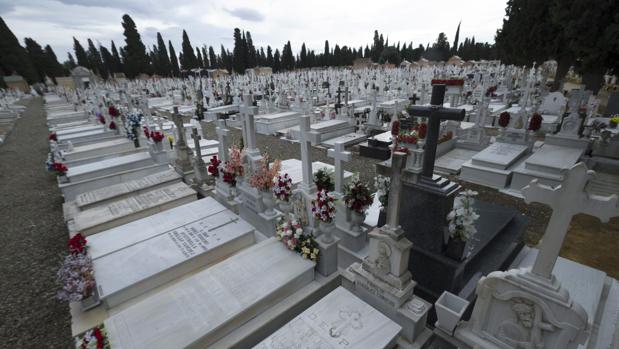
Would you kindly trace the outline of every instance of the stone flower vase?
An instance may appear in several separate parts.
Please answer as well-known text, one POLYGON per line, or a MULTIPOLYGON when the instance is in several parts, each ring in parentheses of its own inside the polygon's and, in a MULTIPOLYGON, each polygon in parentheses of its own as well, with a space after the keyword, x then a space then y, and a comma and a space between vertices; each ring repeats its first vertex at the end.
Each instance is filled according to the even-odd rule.
POLYGON ((452 334, 455 328, 462 317, 468 306, 469 302, 445 290, 435 303, 435 307, 438 321, 437 320, 436 326, 450 334, 452 334))
POLYGON ((450 237, 447 244, 446 250, 446 254, 448 257, 458 261, 462 261, 466 258, 465 254, 467 243, 467 241, 462 240, 458 238, 450 237))
POLYGON ((333 221, 329 222, 320 221, 319 225, 319 229, 322 235, 321 240, 326 243, 330 243, 334 241, 333 235, 333 231, 335 227, 335 223, 333 221))
POLYGON ((59 183, 64 184, 69 182, 69 180, 67 176, 65 175, 67 174, 62 174, 64 175, 59 175, 57 176, 59 183))
POLYGON ((153 142, 154 144, 154 149, 156 152, 160 152, 163 151, 163 143, 161 142, 153 142))
POLYGON ((273 216, 277 214, 274 210, 275 204, 275 200, 271 192, 269 191, 261 191, 262 200, 264 204, 266 207, 264 214, 268 216, 273 216))
POLYGON ((279 203, 279 208, 282 213, 284 213, 285 216, 288 217, 292 209, 292 204, 288 201, 284 200, 280 200, 279 203))
POLYGON ((84 312, 85 311, 92 309, 98 306, 101 302, 98 294, 97 287, 94 287, 92 292, 91 293, 88 297, 84 298, 80 301, 81 308, 84 312))
POLYGON ((364 213, 360 213, 355 210, 352 210, 351 218, 350 220, 351 226, 351 230, 355 232, 361 232, 361 226, 365 220, 366 216, 366 214, 364 213))

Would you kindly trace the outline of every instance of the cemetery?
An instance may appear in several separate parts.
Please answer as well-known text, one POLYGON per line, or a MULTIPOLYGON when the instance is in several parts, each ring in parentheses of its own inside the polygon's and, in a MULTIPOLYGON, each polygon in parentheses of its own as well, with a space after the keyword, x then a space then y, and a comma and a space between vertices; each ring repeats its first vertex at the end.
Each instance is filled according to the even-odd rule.
MULTIPOLYGON (((377 30, 371 47, 336 46, 318 55, 304 44, 297 55, 288 40, 282 51, 254 47, 250 32, 234 29, 234 50, 192 47, 184 29, 180 64, 170 40, 167 46, 159 31, 152 49, 145 45, 131 16, 122 16, 125 46, 107 48, 90 40, 86 50, 74 36, 73 51, 65 65, 59 63, 49 44, 44 48, 27 36, 24 47, 0 17, 0 42, 12 55, 0 55, 0 191, 2 195, 0 274, 7 292, 0 309, 0 348, 245 348, 560 349, 619 349, 619 89, 616 45, 593 54, 583 48, 590 35, 564 27, 577 15, 559 8, 579 5, 557 0, 544 5, 546 27, 552 27, 568 55, 548 51, 550 43, 523 31, 537 14, 521 0, 511 0, 491 44, 467 38, 459 45, 460 23, 452 46, 443 32, 432 46, 386 43, 377 30), (547 14, 559 10, 561 22, 547 14)), ((604 4, 597 33, 619 41, 617 16, 619 4, 604 4)), ((582 10, 582 17, 593 24, 590 12, 582 10)))

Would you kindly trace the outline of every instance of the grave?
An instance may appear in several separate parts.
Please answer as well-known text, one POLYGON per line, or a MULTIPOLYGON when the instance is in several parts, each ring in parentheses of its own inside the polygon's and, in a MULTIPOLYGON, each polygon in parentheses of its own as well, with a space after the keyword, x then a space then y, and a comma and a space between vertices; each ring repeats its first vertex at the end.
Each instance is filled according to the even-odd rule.
POLYGON ((148 152, 139 152, 139 153, 105 159, 101 161, 89 163, 69 168, 66 175, 70 182, 77 182, 129 170, 155 164, 155 161, 153 160, 148 152))
POLYGON ((316 303, 253 348, 255 349, 302 348, 322 348, 326 349, 355 348, 380 349, 393 347, 401 327, 360 299, 342 287, 339 287, 316 303))
POLYGON ((77 214, 82 211, 96 207, 108 204, 112 201, 114 201, 155 189, 173 183, 181 182, 182 177, 170 169, 165 171, 146 176, 142 178, 127 181, 91 191, 82 193, 76 196, 74 200, 68 201, 63 204, 63 208, 65 221, 72 219, 77 214))
POLYGON ((118 138, 101 142, 78 146, 74 147, 72 151, 63 150, 62 155, 66 161, 72 161, 95 157, 103 155, 118 153, 135 149, 133 142, 125 138, 118 138))
POLYGON ((118 227, 111 233, 115 240, 107 236, 108 231, 97 234, 98 239, 89 240, 89 244, 95 250, 95 254, 91 253, 97 284, 99 297, 107 308, 111 308, 190 272, 214 263, 254 243, 253 227, 210 197, 193 203, 177 207, 176 213, 184 217, 183 223, 165 231, 156 225, 142 232, 133 230, 135 225, 129 228, 124 226, 118 227), (200 209, 201 218, 190 220, 183 214, 193 209, 200 209), (97 247, 99 243, 105 247, 106 243, 114 246, 112 251, 104 253, 97 247), (140 242, 126 243, 135 239, 134 234, 139 234, 140 242))
POLYGON ((504 188, 510 183, 514 166, 527 154, 529 148, 527 145, 499 142, 495 142, 485 149, 473 156, 470 160, 463 163, 460 175, 460 179, 470 182, 500 189, 504 188))
POLYGON ((391 135, 391 131, 387 131, 368 138, 367 142, 361 143, 359 146, 360 155, 366 157, 383 160, 387 160, 391 155, 391 149, 388 147, 392 144, 391 135))
POLYGON ((314 279, 314 263, 303 259, 293 252, 286 249, 279 241, 272 238, 255 245, 203 271, 197 273, 179 282, 128 307, 108 318, 105 323, 112 346, 118 348, 146 347, 151 348, 207 347, 223 337, 231 331, 263 312, 281 300, 295 293, 314 279))
POLYGON ((276 133, 280 130, 291 127, 298 124, 298 119, 301 114, 297 112, 291 111, 286 111, 284 112, 275 113, 269 114, 264 114, 259 116, 255 123, 256 127, 256 132, 260 134, 267 135, 272 135, 276 133))
MULTIPOLYGON (((317 132, 320 136, 322 142, 332 138, 338 137, 355 131, 355 127, 350 125, 347 120, 328 120, 315 123, 310 126, 311 130, 317 132)), ((300 140, 300 135, 299 126, 295 126, 288 129, 289 135, 291 139, 300 140)))
POLYGON ((69 232, 74 233, 80 232, 84 235, 91 235, 153 214, 197 199, 196 192, 184 183, 176 183, 152 190, 123 199, 117 200, 105 205, 85 210, 75 215, 74 220, 69 222, 69 232))

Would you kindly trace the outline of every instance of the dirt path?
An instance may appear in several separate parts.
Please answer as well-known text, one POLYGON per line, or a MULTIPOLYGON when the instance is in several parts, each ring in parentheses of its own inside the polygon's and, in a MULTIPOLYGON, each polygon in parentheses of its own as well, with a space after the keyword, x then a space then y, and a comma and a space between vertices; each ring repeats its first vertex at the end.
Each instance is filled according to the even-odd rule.
POLYGON ((44 166, 48 150, 47 139, 47 130, 42 110, 42 98, 36 98, 24 103, 29 107, 22 115, 4 144, 0 148, 0 348, 67 348, 71 347, 70 318, 68 304, 57 301, 54 297, 58 288, 55 277, 62 253, 66 251, 67 231, 63 221, 61 208, 62 202, 54 177, 47 173, 44 166))

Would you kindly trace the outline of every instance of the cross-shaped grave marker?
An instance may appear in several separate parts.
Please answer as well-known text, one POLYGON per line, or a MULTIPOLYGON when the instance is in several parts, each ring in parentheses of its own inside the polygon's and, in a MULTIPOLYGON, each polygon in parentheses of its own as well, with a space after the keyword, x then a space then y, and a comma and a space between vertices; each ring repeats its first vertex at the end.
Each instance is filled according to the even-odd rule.
POLYGON ((217 122, 218 126, 216 128, 216 133, 218 137, 219 144, 218 145, 219 157, 222 162, 223 163, 227 162, 229 157, 228 154, 228 147, 227 138, 230 131, 226 127, 225 120, 221 119, 217 122))
POLYGON ((433 88, 431 100, 431 106, 427 107, 417 106, 410 106, 408 112, 413 116, 419 116, 428 118, 428 127, 424 154, 422 175, 428 178, 432 178, 440 128, 440 124, 442 120, 453 120, 462 121, 465 116, 465 109, 444 108, 443 103, 446 89, 446 85, 442 84, 435 84, 433 88))
POLYGON ((573 216, 579 213, 584 213, 599 218, 602 222, 606 222, 611 218, 619 215, 618 198, 616 194, 606 197, 588 194, 585 190, 586 183, 596 174, 588 169, 582 162, 575 165, 566 172, 562 184, 554 188, 539 183, 535 178, 532 182, 521 190, 526 203, 535 202, 543 203, 551 207, 553 211, 540 246, 540 250, 532 269, 532 273, 543 278, 550 279, 561 248, 573 216))
POLYGON ((313 180, 313 175, 311 153, 311 146, 320 143, 321 135, 316 130, 311 130, 310 123, 310 116, 305 115, 300 117, 300 130, 299 141, 301 145, 301 155, 303 179, 302 186, 303 184, 303 189, 309 192, 314 185, 313 180))
POLYGON ((347 162, 351 160, 352 156, 351 152, 345 151, 345 147, 343 142, 338 141, 334 145, 334 149, 328 149, 328 156, 334 158, 335 170, 335 191, 342 194, 342 188, 344 177, 344 170, 341 162, 347 162))

